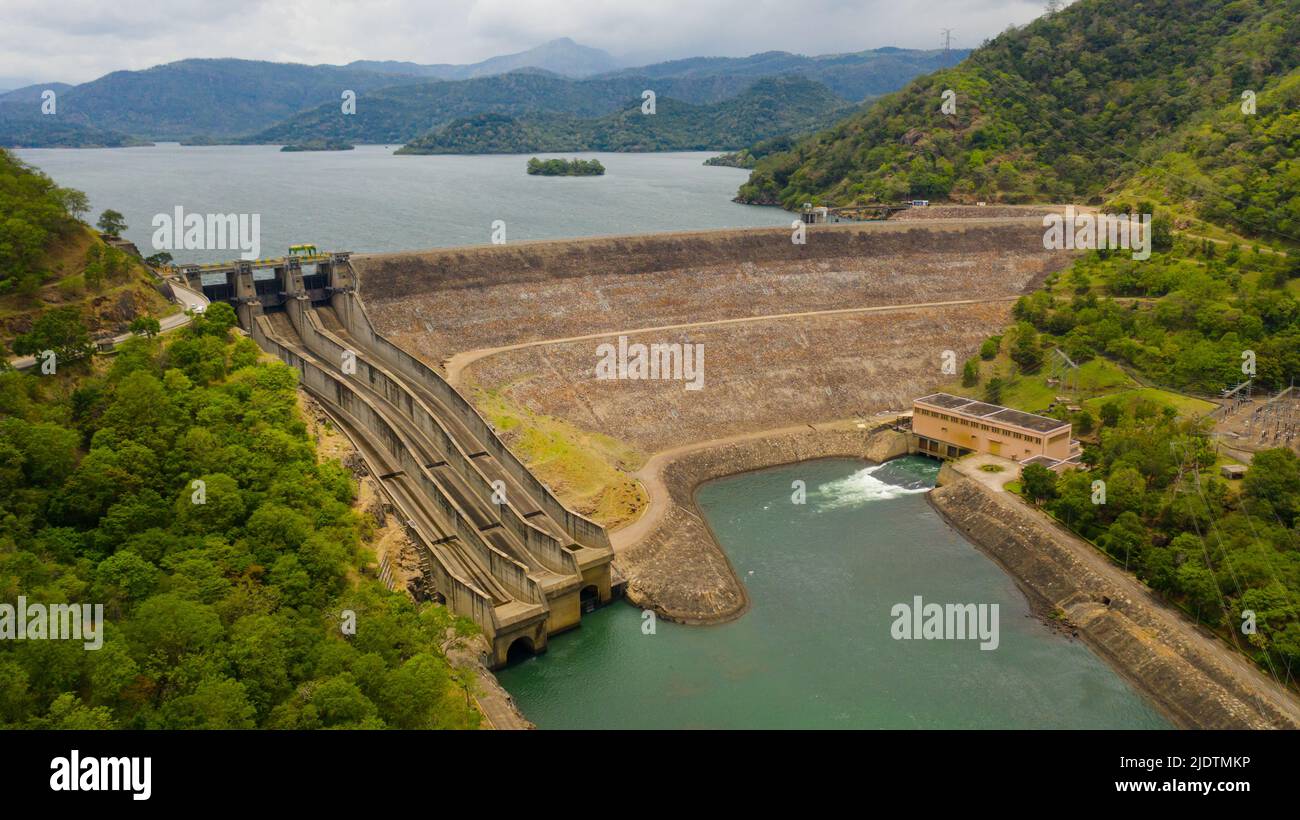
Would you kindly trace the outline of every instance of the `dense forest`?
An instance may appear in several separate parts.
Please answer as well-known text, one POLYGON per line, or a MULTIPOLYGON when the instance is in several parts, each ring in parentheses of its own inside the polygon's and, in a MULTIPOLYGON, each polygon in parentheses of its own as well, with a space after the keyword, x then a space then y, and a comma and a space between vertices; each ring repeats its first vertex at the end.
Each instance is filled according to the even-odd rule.
POLYGON ((758 161, 770 155, 781 152, 788 151, 796 145, 799 135, 787 134, 760 141, 742 149, 717 155, 706 160, 704 164, 710 166, 752 169, 756 167, 758 161))
POLYGON ((1156 175, 1182 199, 1201 201, 1205 216, 1220 215, 1229 202, 1255 232, 1299 233, 1295 201, 1276 192, 1297 190, 1294 72, 1300 64, 1300 0, 1084 0, 992 39, 956 67, 930 74, 786 152, 763 159, 740 192, 742 200, 797 206, 806 201, 833 204, 917 198, 964 201, 1105 201, 1115 183, 1141 170, 1156 175), (1245 114, 1241 108, 1243 91, 1254 91, 1258 114, 1245 114), (1215 182, 1214 196, 1201 182, 1215 182))
POLYGON ((57 728, 430 728, 475 726, 478 715, 468 704, 469 680, 449 667, 442 650, 450 629, 467 636, 474 628, 438 606, 420 606, 359 573, 368 521, 353 511, 354 479, 338 462, 320 462, 298 409, 295 372, 278 361, 267 361, 253 341, 233 333, 234 311, 216 303, 168 342, 148 333, 126 342, 106 370, 85 363, 61 369, 57 377, 0 372, 0 598, 7 602, 103 602, 106 622, 102 648, 88 652, 78 640, 6 640, 0 643, 0 727, 57 728), (346 611, 355 613, 355 634, 345 634, 346 611))
POLYGON ((515 116, 489 114, 458 120, 405 145, 398 153, 411 154, 459 153, 524 153, 536 151, 647 151, 731 149, 780 134, 809 131, 843 114, 845 103, 819 84, 797 76, 761 80, 736 97, 708 105, 696 105, 661 96, 656 99, 654 113, 644 113, 642 98, 626 100, 619 110, 601 117, 586 119, 566 114, 535 114, 515 116))
POLYGON ((1286 447, 1258 452, 1239 489, 1230 487, 1214 471, 1216 454, 1203 422, 1179 420, 1172 411, 1139 402, 1133 409, 1106 404, 1097 443, 1085 449, 1088 471, 1070 471, 1061 476, 1036 465, 1027 466, 1022 477, 1025 493, 1079 533, 1094 540, 1117 562, 1247 651, 1275 678, 1296 684, 1300 670, 1300 459, 1286 447), (1097 480, 1105 482, 1105 504, 1095 503, 1097 480), (1243 632, 1244 613, 1253 613, 1253 632, 1243 632))

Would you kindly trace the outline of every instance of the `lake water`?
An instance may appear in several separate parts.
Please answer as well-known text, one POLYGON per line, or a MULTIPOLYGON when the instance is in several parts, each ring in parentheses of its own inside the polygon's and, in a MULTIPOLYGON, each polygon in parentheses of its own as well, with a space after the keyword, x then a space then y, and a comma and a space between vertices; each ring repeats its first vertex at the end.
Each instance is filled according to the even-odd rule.
MULTIPOLYGON (((599 159, 608 171, 601 177, 539 177, 525 174, 528 155, 454 156, 394 156, 395 146, 359 146, 354 151, 282 153, 274 146, 183 147, 174 143, 122 149, 27 149, 14 152, 23 160, 44 170, 60 185, 84 190, 90 198, 93 219, 107 207, 124 213, 129 228, 125 235, 147 255, 152 253, 153 218, 182 207, 186 213, 260 214, 262 256, 282 256, 291 244, 316 244, 320 249, 374 252, 489 243, 494 220, 504 220, 507 241, 789 224, 793 217, 782 210, 730 203, 748 173, 738 169, 702 166, 709 153, 589 153, 557 155, 599 159)), ((231 260, 239 254, 220 250, 172 252, 178 261, 211 262, 231 260)))
POLYGON ((700 488, 697 502, 750 593, 752 608, 737 621, 704 628, 658 622, 654 635, 642 634, 642 612, 622 601, 584 617, 581 628, 553 638, 546 653, 501 671, 498 676, 529 718, 543 728, 1166 728, 1170 725, 1082 643, 1053 632, 1031 614, 1025 598, 1007 575, 951 528, 930 507, 924 495, 937 473, 937 463, 911 456, 875 469, 849 459, 816 461, 714 481, 700 488), (920 595, 924 602, 999 605, 998 648, 984 651, 972 640, 894 640, 891 607, 920 595), (807 504, 791 504, 792 481, 806 482, 807 504))

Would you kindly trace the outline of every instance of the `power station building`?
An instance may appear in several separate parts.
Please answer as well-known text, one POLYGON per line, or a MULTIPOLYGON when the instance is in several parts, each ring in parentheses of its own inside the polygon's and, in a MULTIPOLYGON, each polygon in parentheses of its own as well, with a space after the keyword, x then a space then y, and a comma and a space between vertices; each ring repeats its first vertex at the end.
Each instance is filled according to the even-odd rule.
POLYGON ((945 393, 936 393, 914 400, 912 426, 920 452, 943 458, 955 458, 974 452, 988 453, 1021 462, 1032 461, 1056 469, 1076 464, 1080 449, 1078 443, 1071 439, 1071 423, 1056 419, 945 393))

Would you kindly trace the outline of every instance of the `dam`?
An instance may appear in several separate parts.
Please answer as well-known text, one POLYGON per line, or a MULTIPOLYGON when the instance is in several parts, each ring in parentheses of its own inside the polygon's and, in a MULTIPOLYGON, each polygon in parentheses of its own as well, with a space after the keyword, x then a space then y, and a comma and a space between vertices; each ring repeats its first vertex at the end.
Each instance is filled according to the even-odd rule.
POLYGON ((564 507, 511 453, 477 412, 435 372, 391 343, 372 326, 356 288, 348 253, 181 268, 185 281, 211 299, 233 303, 241 324, 259 345, 299 371, 302 383, 352 442, 393 506, 404 518, 408 534, 419 549, 426 594, 446 603, 455 613, 472 619, 482 630, 492 648, 492 664, 502 666, 511 656, 545 651, 549 636, 579 626, 583 613, 610 601, 615 592, 609 538, 602 527, 564 507))
MULTIPOLYGON (((699 522, 671 511, 662 528, 614 561, 607 509, 580 500, 582 513, 574 510, 573 473, 532 472, 510 448, 475 406, 466 399, 446 358, 474 345, 523 344, 525 349, 476 362, 473 370, 487 381, 518 385, 526 403, 582 432, 588 430, 649 450, 795 421, 840 418, 914 394, 912 385, 932 382, 941 350, 969 351, 1005 323, 1011 300, 1066 261, 1041 249, 1038 221, 1027 217, 916 224, 869 223, 809 228, 807 245, 794 244, 785 228, 520 243, 407 254, 320 254, 180 268, 188 285, 234 305, 241 325, 266 350, 300 371, 302 384, 353 443, 419 547, 427 593, 481 626, 498 667, 513 655, 543 652, 548 637, 580 625, 584 613, 613 599, 623 584, 670 616, 700 622, 743 610, 744 597, 716 545, 695 542, 699 522), (565 338, 585 330, 601 333, 691 321, 657 340, 707 343, 710 374, 707 391, 690 391, 656 382, 601 382, 592 378, 594 337, 565 338), (884 332, 896 341, 878 345, 869 336, 884 332), (563 487, 565 503, 549 488, 563 487)), ((561 442, 570 452, 587 447, 582 438, 561 442)))

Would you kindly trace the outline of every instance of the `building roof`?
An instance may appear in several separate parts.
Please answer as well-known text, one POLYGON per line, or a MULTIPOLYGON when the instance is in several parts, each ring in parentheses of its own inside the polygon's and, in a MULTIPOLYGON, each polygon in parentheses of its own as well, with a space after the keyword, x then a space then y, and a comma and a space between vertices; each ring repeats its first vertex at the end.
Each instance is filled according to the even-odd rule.
POLYGON ((913 401, 980 420, 1009 424, 1040 433, 1046 433, 1069 427, 1069 422, 1040 415, 1020 411, 945 393, 935 393, 913 401))

